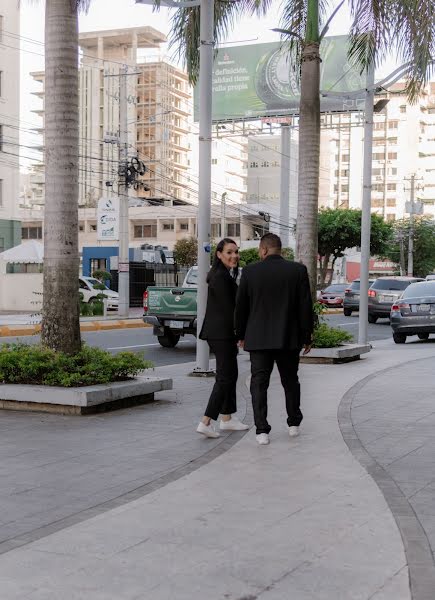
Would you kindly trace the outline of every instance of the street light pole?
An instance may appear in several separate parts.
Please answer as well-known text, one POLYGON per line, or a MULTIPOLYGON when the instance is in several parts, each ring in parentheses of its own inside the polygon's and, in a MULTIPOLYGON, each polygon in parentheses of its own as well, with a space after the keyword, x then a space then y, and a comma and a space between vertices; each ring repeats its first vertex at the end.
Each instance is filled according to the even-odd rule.
POLYGON ((368 293, 370 249, 371 208, 372 172, 373 119, 374 107, 374 65, 373 63, 368 67, 367 76, 367 85, 365 103, 364 149, 363 172, 363 188, 362 209, 361 232, 361 252, 360 275, 360 295, 359 318, 359 329, 358 340, 359 344, 368 344, 368 293))
POLYGON ((408 253, 408 264, 407 275, 412 277, 413 275, 414 238, 414 210, 415 188, 415 174, 412 174, 410 180, 411 189, 410 190, 410 205, 409 230, 408 253))
POLYGON ((210 226, 211 216, 211 160, 212 138, 212 78, 214 39, 214 0, 201 0, 200 9, 200 61, 199 84, 199 107, 200 111, 199 124, 199 198, 197 228, 198 250, 198 278, 197 301, 197 329, 196 364, 193 374, 204 375, 210 374, 209 363, 209 348, 207 342, 199 339, 199 335, 205 316, 207 300, 207 286, 206 279, 210 266, 211 236, 210 226))
POLYGON ((128 66, 124 65, 120 70, 119 75, 120 84, 119 111, 119 129, 120 133, 119 138, 120 145, 119 150, 119 162, 123 183, 123 194, 120 195, 119 233, 118 279, 119 304, 118 313, 120 317, 128 317, 129 311, 129 233, 128 210, 128 189, 126 171, 128 164, 128 126, 127 103, 127 86, 128 66))
POLYGON ((286 124, 281 124, 281 157, 280 180, 280 229, 282 245, 286 249, 289 245, 289 208, 290 170, 290 126, 286 124))

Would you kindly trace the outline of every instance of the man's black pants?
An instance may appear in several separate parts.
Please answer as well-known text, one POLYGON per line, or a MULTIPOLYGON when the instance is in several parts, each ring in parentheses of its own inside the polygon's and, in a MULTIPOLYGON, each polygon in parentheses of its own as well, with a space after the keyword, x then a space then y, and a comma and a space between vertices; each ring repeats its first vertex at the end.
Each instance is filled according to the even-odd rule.
POLYGON ((211 350, 215 355, 216 359, 216 380, 204 415, 216 421, 219 414, 232 414, 236 412, 236 387, 238 376, 238 366, 237 362, 238 348, 235 340, 207 340, 211 350))
POLYGON ((300 408, 300 386, 298 376, 299 356, 300 350, 261 350, 250 352, 251 366, 251 383, 250 388, 257 434, 269 433, 271 428, 267 420, 267 393, 271 375, 275 361, 277 366, 285 393, 288 426, 299 426, 303 418, 300 408))

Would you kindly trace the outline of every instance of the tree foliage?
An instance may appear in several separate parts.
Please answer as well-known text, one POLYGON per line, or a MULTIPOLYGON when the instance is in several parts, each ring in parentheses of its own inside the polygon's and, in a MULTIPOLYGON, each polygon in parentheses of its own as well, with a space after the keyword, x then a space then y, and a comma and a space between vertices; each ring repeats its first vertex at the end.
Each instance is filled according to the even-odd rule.
MULTIPOLYGON (((435 271, 435 221, 425 217, 418 218, 414 217, 414 225, 413 223, 414 235, 413 272, 414 276, 423 277, 435 271)), ((394 232, 394 236, 385 253, 385 256, 399 265, 400 263, 400 244, 402 239, 405 264, 403 264, 407 273, 408 259, 409 236, 410 224, 409 219, 404 219, 395 222, 393 228, 394 232)))
POLYGON ((175 260, 178 265, 190 267, 197 264, 198 246, 197 242, 197 238, 191 236, 178 240, 174 246, 174 254, 175 260))
MULTIPOLYGON (((259 261, 258 248, 248 248, 239 252, 240 262, 241 267, 247 266, 249 264, 254 263, 259 261)), ((289 248, 283 248, 282 255, 285 259, 290 260, 294 260, 294 253, 293 249, 289 248)))
MULTIPOLYGON (((344 255, 345 250, 359 246, 361 238, 361 220, 362 214, 361 210, 351 209, 324 209, 319 212, 318 221, 318 232, 319 266, 321 283, 322 287, 325 283, 329 263, 332 259, 332 267, 336 260, 344 255)), ((370 249, 371 255, 385 256, 391 240, 393 232, 391 224, 386 222, 379 215, 371 214, 371 236, 370 249)), ((333 272, 333 268, 331 268, 331 277, 333 272)))

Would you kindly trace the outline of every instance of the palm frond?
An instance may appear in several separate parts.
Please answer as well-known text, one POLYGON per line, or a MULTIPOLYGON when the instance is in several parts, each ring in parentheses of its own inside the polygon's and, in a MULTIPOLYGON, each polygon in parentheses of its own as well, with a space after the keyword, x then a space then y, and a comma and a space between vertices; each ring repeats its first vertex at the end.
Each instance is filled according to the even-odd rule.
POLYGON ((355 61, 364 69, 370 62, 376 66, 393 51, 396 51, 399 60, 404 63, 411 62, 407 74, 407 90, 409 99, 414 102, 434 71, 434 66, 432 61, 435 57, 435 3, 431 0, 357 0, 351 0, 351 9, 353 17, 353 24, 351 30, 350 58, 355 61))
POLYGON ((91 2, 91 0, 72 0, 76 5, 78 11, 81 12, 87 13, 89 9, 91 2))
MULTIPOLYGON (((200 7, 190 7, 176 10, 171 20, 171 33, 169 41, 169 47, 175 49, 175 54, 183 63, 189 75, 189 79, 192 84, 196 83, 199 72, 200 21, 200 7)), ((236 2, 219 0, 214 3, 214 37, 215 43, 219 43, 231 30, 237 18, 246 15, 256 14, 260 15, 265 14, 272 0, 240 0, 236 2)))

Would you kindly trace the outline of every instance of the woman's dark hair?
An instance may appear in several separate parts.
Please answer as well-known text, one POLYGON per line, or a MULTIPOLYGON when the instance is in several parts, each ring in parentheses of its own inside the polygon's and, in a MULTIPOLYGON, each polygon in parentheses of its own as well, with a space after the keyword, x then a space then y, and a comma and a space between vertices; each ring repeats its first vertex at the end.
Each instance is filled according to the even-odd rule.
MULTIPOLYGON (((237 245, 233 239, 229 238, 225 238, 218 242, 215 250, 213 262, 210 270, 207 276, 207 282, 211 281, 210 280, 216 272, 216 270, 223 264, 218 256, 218 252, 223 253, 224 247, 228 244, 232 244, 237 245)), ((238 268, 234 268, 232 276, 237 279, 238 272, 238 268)))

